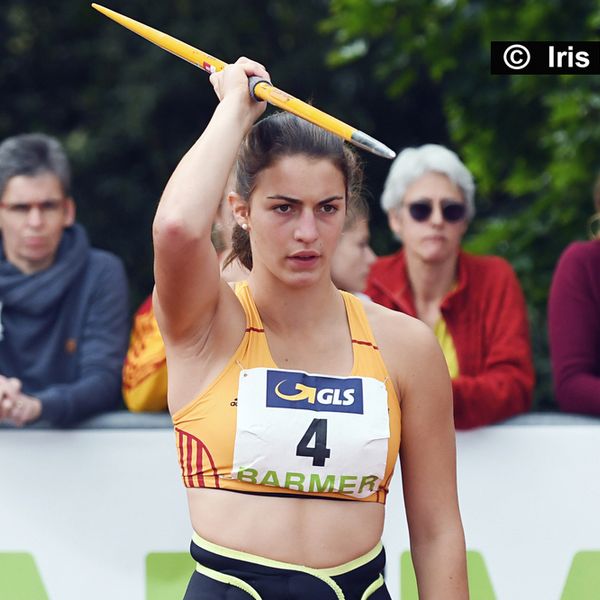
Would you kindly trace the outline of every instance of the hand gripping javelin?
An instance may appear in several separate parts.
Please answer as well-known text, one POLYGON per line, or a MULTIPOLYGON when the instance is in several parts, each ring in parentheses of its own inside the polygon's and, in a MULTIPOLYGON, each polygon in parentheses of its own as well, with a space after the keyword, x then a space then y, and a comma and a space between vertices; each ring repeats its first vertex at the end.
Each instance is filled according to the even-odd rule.
MULTIPOLYGON (((250 77, 249 81, 250 93, 253 98, 266 101, 271 104, 313 123, 368 151, 385 158, 392 159, 396 156, 395 152, 380 142, 366 134, 273 86, 270 82, 258 77, 250 77)), ((226 63, 171 36, 109 9, 94 3, 92 7, 118 23, 151 42, 185 60, 208 73, 220 71, 227 67, 226 63)))

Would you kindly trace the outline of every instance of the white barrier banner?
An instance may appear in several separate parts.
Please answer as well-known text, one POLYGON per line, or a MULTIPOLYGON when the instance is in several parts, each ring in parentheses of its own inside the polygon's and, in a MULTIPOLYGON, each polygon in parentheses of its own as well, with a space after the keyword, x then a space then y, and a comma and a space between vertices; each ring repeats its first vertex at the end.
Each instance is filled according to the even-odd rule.
MULTIPOLYGON (((187 553, 191 533, 184 490, 179 474, 172 431, 167 429, 60 430, 0 430, 0 598, 36 600, 177 600, 192 570, 187 553)), ((457 435, 459 495, 469 554, 471 593, 472 600, 585 600, 600 597, 600 474, 596 457, 600 455, 600 425, 500 426, 457 435)), ((384 539, 388 563, 386 578, 394 600, 417 600, 406 562, 408 542, 400 479, 397 473, 388 500, 384 539)))

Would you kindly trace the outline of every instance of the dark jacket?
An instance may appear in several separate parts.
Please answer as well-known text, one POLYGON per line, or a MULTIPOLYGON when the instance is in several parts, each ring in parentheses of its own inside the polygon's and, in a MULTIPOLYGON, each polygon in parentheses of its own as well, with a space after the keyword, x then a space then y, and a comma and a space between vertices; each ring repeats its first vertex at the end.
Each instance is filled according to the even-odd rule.
POLYGON ((42 401, 42 419, 59 426, 66 426, 97 413, 114 409, 120 403, 121 371, 129 335, 128 302, 128 286, 124 268, 119 258, 107 252, 90 248, 86 233, 79 224, 65 230, 54 262, 48 269, 29 275, 23 273, 7 261, 0 244, 0 374, 21 379, 25 393, 42 401))

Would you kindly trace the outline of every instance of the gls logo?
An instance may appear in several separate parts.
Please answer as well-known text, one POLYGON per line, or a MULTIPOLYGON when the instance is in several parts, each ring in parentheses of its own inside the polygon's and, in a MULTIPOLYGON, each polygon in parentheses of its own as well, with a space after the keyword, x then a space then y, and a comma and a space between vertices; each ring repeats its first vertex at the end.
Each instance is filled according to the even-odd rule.
POLYGON ((289 371, 267 370, 267 394, 266 403, 267 407, 304 409, 305 410, 363 414, 363 395, 362 380, 358 378, 339 378, 310 375, 306 373, 289 371))
POLYGON ((325 388, 318 390, 316 388, 297 383, 295 387, 298 393, 291 395, 285 394, 279 389, 286 380, 278 383, 274 391, 278 397, 289 401, 297 401, 306 399, 309 404, 315 404, 315 399, 322 404, 328 404, 348 406, 354 403, 354 389, 347 389, 343 391, 343 401, 340 397, 341 389, 325 388))

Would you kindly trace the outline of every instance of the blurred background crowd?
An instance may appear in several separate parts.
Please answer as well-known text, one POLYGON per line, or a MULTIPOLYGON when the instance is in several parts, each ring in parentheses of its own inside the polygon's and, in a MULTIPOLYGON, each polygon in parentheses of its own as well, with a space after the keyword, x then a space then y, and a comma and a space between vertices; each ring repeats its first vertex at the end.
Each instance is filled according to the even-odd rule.
MULTIPOLYGON (((600 6, 591 0, 500 2, 488 0, 307 0, 301 4, 285 1, 177 0, 167 3, 116 0, 108 6, 230 62, 242 54, 267 64, 275 85, 366 132, 396 150, 435 142, 458 153, 475 180, 477 213, 464 238, 463 248, 475 254, 493 254, 505 258, 516 272, 527 303, 536 379, 534 409, 545 410, 555 408, 547 335, 547 304, 552 275, 559 257, 570 241, 589 238, 593 185, 600 166, 596 152, 600 142, 600 76, 490 76, 490 41, 495 40, 593 40, 599 35, 600 6)), ((92 246, 113 252, 124 261, 130 288, 130 310, 132 315, 153 287, 151 223, 160 194, 179 158, 204 128, 217 101, 204 74, 107 20, 84 2, 50 0, 43 4, 27 0, 4 0, 0 17, 0 140, 23 132, 42 131, 62 140, 73 169, 72 194, 77 204, 77 219, 86 227, 92 246)), ((363 154, 370 208, 371 244, 377 255, 391 254, 399 247, 379 203, 390 162, 363 154)))

